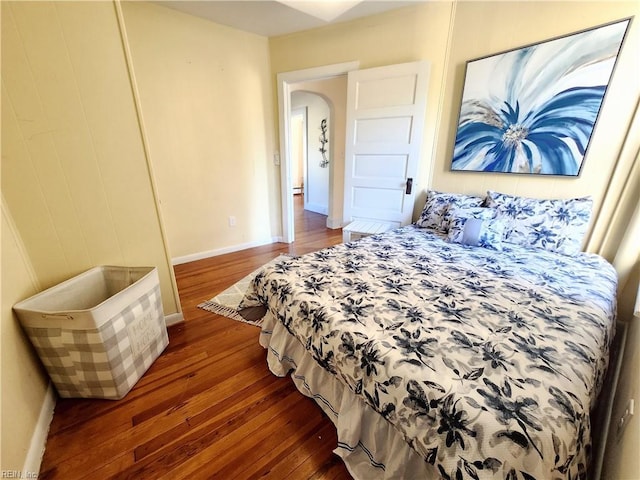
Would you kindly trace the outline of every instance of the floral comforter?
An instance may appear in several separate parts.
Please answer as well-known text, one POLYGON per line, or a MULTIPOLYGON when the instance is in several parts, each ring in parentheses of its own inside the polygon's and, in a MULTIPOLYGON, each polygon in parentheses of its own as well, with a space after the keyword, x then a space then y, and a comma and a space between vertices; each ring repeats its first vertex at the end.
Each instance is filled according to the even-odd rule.
POLYGON ((437 469, 443 478, 571 479, 585 477, 590 446, 590 412, 603 381, 614 327, 616 273, 602 257, 587 253, 573 257, 515 247, 499 251, 447 243, 435 232, 411 226, 299 257, 292 257, 264 269, 254 280, 255 291, 245 299, 246 303, 264 303, 325 370, 333 374, 402 433, 409 445, 437 469))

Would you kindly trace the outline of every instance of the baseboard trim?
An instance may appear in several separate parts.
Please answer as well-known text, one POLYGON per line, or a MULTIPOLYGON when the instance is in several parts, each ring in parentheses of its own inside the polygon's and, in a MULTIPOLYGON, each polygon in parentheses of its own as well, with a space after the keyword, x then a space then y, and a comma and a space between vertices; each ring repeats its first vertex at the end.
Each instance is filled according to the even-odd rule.
POLYGON ((274 238, 267 239, 261 240, 254 242, 250 242, 222 248, 210 250, 178 257, 172 258, 172 265, 177 265, 225 254, 242 250, 274 243, 274 238))
POLYGON ((304 209, 312 212, 324 215, 328 215, 328 208, 326 205, 311 203, 309 203, 304 205, 304 209))
POLYGON ((165 323, 167 327, 181 322, 184 321, 184 317, 182 313, 172 313, 174 314, 165 315, 165 323))
POLYGON ((46 445, 49 429, 53 418, 57 395, 51 382, 49 382, 38 418, 23 467, 23 474, 21 478, 37 478, 40 469, 46 445))

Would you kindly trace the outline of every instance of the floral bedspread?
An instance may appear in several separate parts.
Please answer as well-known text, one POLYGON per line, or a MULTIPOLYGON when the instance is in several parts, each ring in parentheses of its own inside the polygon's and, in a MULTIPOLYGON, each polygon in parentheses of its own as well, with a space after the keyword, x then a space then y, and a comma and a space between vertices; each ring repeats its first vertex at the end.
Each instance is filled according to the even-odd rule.
POLYGON ((332 373, 398 429, 411 447, 437 468, 443 478, 571 479, 585 477, 591 442, 589 412, 601 387, 608 360, 609 344, 614 332, 616 272, 602 257, 585 253, 572 257, 514 246, 501 252, 445 242, 440 234, 411 225, 391 232, 340 245, 300 257, 292 257, 265 268, 254 280, 255 291, 245 299, 246 304, 264 303, 325 369, 332 373))

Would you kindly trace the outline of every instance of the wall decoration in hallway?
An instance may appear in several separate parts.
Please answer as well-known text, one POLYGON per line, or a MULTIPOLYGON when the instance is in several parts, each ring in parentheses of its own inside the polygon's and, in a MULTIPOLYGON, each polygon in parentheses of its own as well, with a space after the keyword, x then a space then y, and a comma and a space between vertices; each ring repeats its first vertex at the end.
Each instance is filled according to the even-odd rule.
POLYGON ((322 119, 320 127, 321 133, 319 138, 320 146, 319 150, 322 155, 322 160, 320 163, 320 167, 325 168, 328 166, 329 162, 327 155, 327 149, 326 145, 328 142, 327 135, 327 118, 322 119))
POLYGON ((546 175, 578 176, 581 168, 620 49, 631 19, 625 19, 587 30, 467 62, 464 86, 451 168, 456 171, 519 173, 546 175))

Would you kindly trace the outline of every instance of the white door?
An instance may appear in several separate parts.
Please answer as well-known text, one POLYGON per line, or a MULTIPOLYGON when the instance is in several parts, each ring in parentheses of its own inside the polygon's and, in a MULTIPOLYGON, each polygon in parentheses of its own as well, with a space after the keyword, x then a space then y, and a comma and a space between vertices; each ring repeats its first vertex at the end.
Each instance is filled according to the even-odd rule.
POLYGON ((387 222, 395 226, 411 223, 416 189, 412 184, 417 177, 425 115, 429 68, 429 63, 422 61, 348 72, 347 115, 347 125, 345 153, 344 225, 356 220, 370 220, 387 222))

